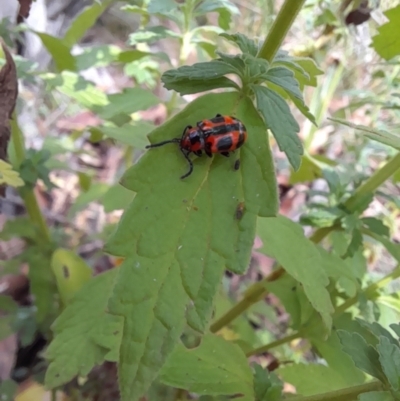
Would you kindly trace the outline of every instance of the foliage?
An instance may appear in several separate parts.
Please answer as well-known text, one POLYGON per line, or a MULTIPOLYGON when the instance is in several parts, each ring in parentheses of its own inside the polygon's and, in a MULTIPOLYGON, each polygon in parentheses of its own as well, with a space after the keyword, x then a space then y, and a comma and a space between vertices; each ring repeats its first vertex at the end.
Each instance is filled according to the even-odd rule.
MULTIPOLYGON (((400 169, 399 142, 395 124, 377 119, 374 127, 348 122, 347 109, 379 104, 379 99, 358 102, 333 113, 330 122, 338 133, 343 125, 365 133, 356 152, 356 168, 318 153, 311 147, 317 127, 324 124, 329 104, 342 81, 343 67, 326 71, 319 50, 307 56, 282 50, 282 42, 301 8, 309 18, 310 8, 323 10, 319 16, 312 15, 314 28, 322 26, 340 42, 345 28, 339 17, 341 11, 318 0, 285 2, 263 41, 233 30, 244 10, 229 0, 156 0, 128 2, 121 7, 125 14, 137 18, 139 26, 130 33, 126 48, 114 45, 92 45, 76 55, 74 47, 113 1, 93 2, 73 22, 62 39, 34 31, 53 58, 53 70, 36 73, 26 61, 16 58, 18 77, 45 84, 49 103, 62 99, 70 109, 89 112, 97 121, 74 130, 64 139, 47 137, 41 149, 25 149, 23 133, 13 119, 8 163, 0 161, 0 184, 17 187, 28 214, 8 221, 0 234, 0 240, 25 239, 26 249, 1 265, 6 273, 27 262, 33 305, 24 308, 5 296, 0 297, 2 339, 16 330, 23 344, 30 345, 37 330, 47 338, 45 384, 50 389, 80 390, 92 369, 106 361, 117 363, 121 400, 139 400, 156 389, 179 388, 176 399, 195 393, 202 400, 238 398, 243 400, 276 401, 290 399, 283 382, 295 386, 297 400, 400 400, 400 327, 393 322, 400 310, 398 295, 388 284, 400 276, 400 246, 391 239, 396 228, 391 218, 398 212, 400 202, 380 188, 400 169), (58 187, 53 171, 64 170, 76 176, 80 191, 67 214, 71 221, 93 202, 101 203, 105 213, 124 210, 117 224, 94 236, 106 240, 104 252, 118 258, 113 269, 93 275, 93 261, 78 255, 76 233, 47 225, 39 207, 35 191, 43 183, 49 193, 58 187), (245 124, 249 136, 244 146, 229 157, 195 158, 193 174, 185 180, 179 180, 187 165, 177 146, 167 146, 143 153, 147 145, 179 136, 184 128, 218 113, 235 116, 245 124), (94 170, 68 163, 68 156, 86 156, 88 151, 76 144, 85 138, 123 151, 124 158, 113 182, 100 182, 94 170), (277 176, 284 170, 292 184, 322 182, 322 190, 309 190, 297 223, 284 216, 279 206, 277 176), (107 94, 84 76, 87 69, 118 67, 134 84, 118 93, 107 94), (272 272, 253 284, 245 274, 250 264, 256 236, 263 242, 258 252, 275 262, 272 272), (383 277, 368 273, 368 263, 378 243, 398 265, 383 277), (235 301, 223 288, 229 280, 223 277, 226 270, 239 276, 243 298, 235 301), (164 105, 168 119, 160 125, 143 120, 143 112, 164 105), (370 149, 385 156, 372 175, 363 153, 370 149), (371 213, 375 200, 385 197, 390 218, 371 213), (177 53, 160 51, 156 46, 161 42, 177 45, 177 53), (157 94, 161 82, 170 93, 167 100, 157 94), (188 66, 187 59, 196 51, 198 60, 188 66), (249 356, 258 355, 257 364, 249 365, 249 356), (285 323, 277 319, 285 310, 285 323)), ((387 47, 389 31, 395 29, 400 7, 386 11, 389 22, 380 27, 372 45, 386 61, 398 55, 396 39, 387 47)), ((3 382, 0 391, 13 398, 15 383, 3 382)), ((384 104, 389 116, 399 117, 396 101, 384 104)))

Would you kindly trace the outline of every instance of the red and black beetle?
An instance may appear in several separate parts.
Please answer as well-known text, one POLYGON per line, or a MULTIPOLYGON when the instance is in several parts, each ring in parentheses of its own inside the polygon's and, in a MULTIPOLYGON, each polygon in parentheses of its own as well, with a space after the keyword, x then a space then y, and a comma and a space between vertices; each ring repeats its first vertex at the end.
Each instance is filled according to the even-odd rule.
POLYGON ((202 156, 203 150, 210 158, 214 153, 219 153, 224 156, 228 157, 230 153, 241 147, 247 138, 247 132, 243 123, 239 120, 233 117, 218 114, 213 118, 203 120, 197 123, 195 127, 189 125, 184 130, 181 138, 175 138, 158 143, 146 146, 146 148, 158 147, 168 143, 178 143, 181 151, 189 164, 189 170, 181 179, 188 177, 193 171, 193 164, 189 157, 189 153, 193 153, 197 156, 202 156))

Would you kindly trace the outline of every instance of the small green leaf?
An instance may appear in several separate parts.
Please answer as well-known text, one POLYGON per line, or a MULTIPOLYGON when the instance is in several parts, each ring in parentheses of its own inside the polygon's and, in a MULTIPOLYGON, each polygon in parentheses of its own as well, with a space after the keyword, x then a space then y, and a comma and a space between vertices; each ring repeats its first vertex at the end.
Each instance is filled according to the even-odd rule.
POLYGON ((55 321, 52 328, 54 337, 46 352, 46 356, 50 363, 46 373, 45 382, 47 387, 54 388, 68 382, 76 375, 87 375, 94 366, 101 363, 105 360, 112 361, 117 361, 118 355, 118 348, 122 333, 122 318, 110 315, 106 313, 107 300, 112 288, 118 269, 112 269, 93 278, 81 288, 72 301, 55 321))
POLYGON ((376 337, 376 342, 374 343, 368 342, 372 345, 377 345, 380 336, 386 337, 391 344, 398 345, 398 340, 395 339, 389 331, 379 324, 380 323, 374 322, 370 323, 364 320, 360 319, 356 319, 356 320, 361 326, 365 328, 370 332, 376 337))
POLYGON ((352 128, 360 131, 364 132, 366 137, 370 139, 384 144, 392 147, 400 151, 400 135, 395 134, 388 131, 375 129, 365 126, 361 125, 357 125, 342 119, 334 118, 328 118, 331 120, 338 123, 352 128))
POLYGON ((239 10, 235 4, 228 0, 206 0, 199 3, 199 5, 195 8, 194 13, 195 16, 203 15, 210 12, 219 12, 219 18, 218 23, 221 28, 228 31, 230 25, 231 19, 231 15, 235 14, 236 15, 240 14, 239 10))
POLYGON ((92 270, 86 263, 86 262, 75 253, 66 249, 58 248, 53 253, 51 261, 51 267, 56 279, 58 290, 62 301, 64 305, 69 304, 78 290, 92 277, 92 270))
POLYGON ((376 234, 381 236, 388 237, 390 236, 390 230, 388 226, 384 224, 382 220, 372 217, 366 217, 361 219, 361 222, 370 230, 376 234))
POLYGON ((102 67, 107 66, 116 61, 120 61, 119 58, 122 52, 121 48, 117 46, 113 45, 100 45, 96 46, 85 48, 81 54, 75 56, 77 68, 79 70, 84 70, 95 67, 102 67))
POLYGON ((353 257, 356 253, 358 251, 363 248, 363 237, 361 231, 358 229, 354 229, 351 234, 351 239, 347 249, 345 253, 342 257, 345 259, 351 257, 353 257))
POLYGON ((75 58, 71 54, 71 48, 60 39, 45 33, 33 31, 36 35, 38 35, 46 49, 51 55, 54 61, 57 70, 60 72, 67 70, 72 71, 76 71, 76 62, 75 58))
POLYGON ((313 59, 309 58, 295 58, 294 60, 296 64, 300 67, 308 74, 309 78, 307 79, 305 75, 300 73, 298 69, 295 69, 294 74, 295 72, 295 77, 301 85, 306 85, 316 87, 318 83, 316 77, 324 74, 324 71, 319 68, 318 67, 313 59))
POLYGON ((79 75, 69 71, 64 71, 60 74, 54 74, 48 73, 41 76, 44 81, 48 83, 49 86, 74 99, 82 106, 91 109, 95 108, 97 106, 101 107, 108 105, 108 100, 107 95, 97 88, 91 83, 79 75))
POLYGON ((393 35, 400 23, 400 5, 396 6, 398 7, 394 7, 384 12, 384 13, 389 20, 388 22, 378 27, 378 34, 372 38, 372 45, 378 54, 384 59, 388 60, 400 54, 400 37, 397 35, 393 35))
POLYGON ((316 227, 330 227, 334 225, 339 219, 345 215, 345 212, 337 207, 326 207, 322 205, 318 209, 316 208, 305 213, 300 216, 300 223, 303 225, 308 225, 316 227))
POLYGON ((141 110, 145 110, 159 103, 159 99, 154 94, 149 91, 136 86, 135 88, 126 88, 123 92, 110 95, 108 97, 109 104, 98 108, 97 111, 100 116, 106 120, 112 119, 114 117, 123 114, 129 115, 141 110))
POLYGON ((227 87, 234 88, 238 88, 237 84, 223 76, 229 74, 236 73, 236 68, 221 60, 213 60, 209 62, 197 63, 191 66, 184 66, 174 70, 169 70, 162 75, 161 79, 167 89, 176 91, 182 95, 202 92, 214 89, 227 87))
POLYGON ((87 7, 76 17, 73 20, 64 36, 63 41, 66 46, 70 48, 74 45, 79 42, 88 30, 95 24, 99 17, 115 0, 103 0, 100 2, 95 1, 91 6, 87 7))
POLYGON ((376 348, 379 354, 379 359, 384 372, 392 388, 396 391, 400 390, 400 349, 398 344, 394 344, 386 337, 380 335, 379 342, 376 348))
POLYGON ((235 43, 239 47, 243 54, 249 54, 255 57, 257 55, 258 51, 258 46, 256 42, 255 41, 240 33, 233 34, 222 33, 220 36, 230 41, 235 43))
POLYGON ((338 334, 343 350, 351 357, 358 368, 372 376, 378 379, 384 383, 386 379, 379 360, 379 355, 377 351, 373 346, 369 345, 361 335, 357 333, 350 333, 344 330, 338 330, 337 334, 338 334))
POLYGON ((180 35, 169 29, 163 26, 157 26, 153 27, 150 27, 146 29, 139 30, 133 33, 129 37, 129 45, 136 45, 140 43, 146 43, 150 44, 158 41, 162 39, 171 38, 179 38, 180 35))
POLYGON ((2 160, 0 160, 0 185, 4 184, 7 185, 14 187, 20 187, 24 185, 24 182, 20 177, 18 172, 14 171, 11 165, 2 160))
POLYGON ((359 401, 396 401, 392 396, 390 392, 388 391, 374 391, 365 393, 359 395, 357 399, 359 401))
POLYGON ((17 218, 7 220, 3 228, 0 233, 0 239, 7 241, 14 237, 18 237, 30 240, 35 240, 38 234, 37 229, 31 222, 30 218, 26 217, 15 217, 17 218))
POLYGON ((271 82, 278 86, 282 88, 292 97, 294 97, 303 101, 303 96, 299 86, 298 81, 294 77, 294 73, 286 67, 273 67, 269 68, 267 72, 263 77, 266 81, 271 82))
POLYGON ((174 387, 180 388, 203 395, 229 395, 242 394, 241 400, 253 400, 253 378, 252 373, 245 356, 239 346, 227 341, 220 337, 212 334, 208 334, 203 337, 200 345, 194 349, 188 350, 182 345, 177 346, 163 367, 160 373, 160 378, 161 382, 174 387))
POLYGON ((291 165, 296 170, 300 167, 301 161, 301 157, 303 154, 303 146, 297 134, 300 129, 298 124, 291 113, 289 107, 283 98, 273 91, 263 86, 255 85, 253 89, 256 96, 257 108, 264 119, 268 128, 271 130, 278 144, 280 150, 284 152, 288 158, 291 165))
POLYGON ((174 0, 151 0, 147 8, 147 11, 151 14, 156 14, 161 13, 161 14, 170 12, 176 9, 178 5, 174 0))
POLYGON ((319 312, 328 330, 330 330, 332 319, 331 315, 334 310, 326 286, 330 283, 325 271, 321 267, 321 256, 318 250, 312 242, 305 236, 301 227, 297 224, 282 216, 277 217, 262 219, 258 218, 258 234, 263 242, 263 246, 262 251, 277 260, 289 274, 293 276, 298 282, 302 283, 305 293, 315 310, 319 312))
POLYGON ((119 142, 123 144, 131 146, 138 149, 145 150, 145 147, 150 144, 146 136, 154 129, 154 125, 143 121, 133 122, 118 127, 109 125, 105 125, 91 129, 90 131, 98 131, 106 137, 114 139, 119 142))
POLYGON ((270 373, 267 369, 263 369, 260 365, 254 365, 254 385, 255 401, 280 401, 282 398, 282 394, 283 384, 280 380, 274 373, 270 373))

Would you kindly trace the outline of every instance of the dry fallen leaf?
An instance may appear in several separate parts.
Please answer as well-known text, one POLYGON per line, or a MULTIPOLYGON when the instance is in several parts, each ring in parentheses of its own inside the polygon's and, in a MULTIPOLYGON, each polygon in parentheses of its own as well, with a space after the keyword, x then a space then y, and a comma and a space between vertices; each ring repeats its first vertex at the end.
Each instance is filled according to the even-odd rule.
MULTIPOLYGON (((15 64, 11 55, 7 47, 0 37, 0 42, 6 63, 0 70, 0 160, 7 160, 7 148, 10 137, 10 124, 9 120, 11 119, 15 106, 18 93, 18 84, 15 64)), ((4 195, 4 187, 0 187, 0 195, 4 195)))
POLYGON ((17 22, 18 24, 22 22, 23 20, 29 16, 31 5, 33 0, 18 0, 20 4, 20 5, 17 18, 17 22))

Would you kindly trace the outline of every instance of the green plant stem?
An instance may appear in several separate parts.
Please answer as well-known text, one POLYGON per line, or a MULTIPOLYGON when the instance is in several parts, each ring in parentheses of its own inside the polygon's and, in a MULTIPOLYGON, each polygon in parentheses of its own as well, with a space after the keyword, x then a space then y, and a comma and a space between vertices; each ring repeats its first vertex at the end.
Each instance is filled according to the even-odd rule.
MULTIPOLYGON (((28 214, 32 222, 37 226, 40 231, 40 235, 38 239, 39 240, 47 242, 51 242, 49 230, 43 215, 40 210, 38 202, 33 190, 24 188, 22 188, 19 192, 24 203, 28 214)), ((17 118, 14 111, 11 126, 12 130, 11 134, 11 138, 14 149, 15 155, 14 167, 18 168, 25 159, 25 145, 23 136, 17 122, 17 118)))
POLYGON ((355 190, 354 194, 343 204, 347 209, 351 211, 358 201, 360 197, 366 194, 374 192, 378 188, 397 171, 400 167, 400 153, 398 153, 381 168, 377 170, 374 174, 355 190))
POLYGON ((285 1, 274 22, 258 54, 259 57, 271 62, 275 56, 293 23, 293 22, 300 11, 306 0, 285 0, 285 1))
MULTIPOLYGON (((284 269, 280 266, 272 273, 261 281, 254 284, 247 289, 242 299, 239 301, 229 310, 212 324, 210 328, 211 332, 216 332, 230 323, 245 311, 268 294, 268 290, 266 287, 268 283, 276 280, 285 273, 284 269)), ((368 193, 374 192, 378 188, 400 168, 400 152, 378 170, 359 187, 358 187, 354 193, 344 204, 349 211, 350 211, 357 205, 359 198, 368 193)), ((331 232, 339 228, 335 226, 317 229, 310 238, 313 243, 319 243, 331 232)))
POLYGON ((300 331, 299 331, 290 335, 283 337, 280 339, 276 340, 261 347, 252 350, 246 353, 246 357, 249 357, 254 355, 263 353, 268 351, 271 349, 290 342, 301 337, 302 336, 300 331))
POLYGON ((358 395, 369 392, 374 391, 379 391, 384 389, 383 384, 379 381, 375 380, 370 382, 346 388, 325 393, 308 396, 294 397, 289 399, 292 401, 353 401, 357 399, 358 395))

